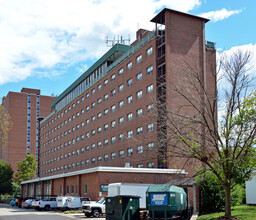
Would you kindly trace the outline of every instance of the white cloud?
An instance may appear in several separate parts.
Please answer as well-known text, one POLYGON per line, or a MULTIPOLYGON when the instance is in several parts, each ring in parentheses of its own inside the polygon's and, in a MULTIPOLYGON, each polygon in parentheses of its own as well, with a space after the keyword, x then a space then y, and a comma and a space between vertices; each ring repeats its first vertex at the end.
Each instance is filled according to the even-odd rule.
POLYGON ((44 76, 56 75, 55 67, 61 63, 71 65, 77 62, 89 59, 98 58, 105 51, 109 49, 105 45, 104 39, 106 34, 111 37, 123 34, 124 38, 130 34, 133 41, 138 26, 144 28, 153 29, 154 25, 149 22, 154 16, 156 10, 166 7, 186 12, 200 5, 200 0, 161 0, 157 1, 153 0, 131 0, 128 2, 117 0, 39 0, 13 0, 11 1, 0 1, 0 85, 8 82, 21 80, 36 74, 41 74, 44 76), (50 72, 40 71, 39 70, 43 68, 50 72))
POLYGON ((220 21, 225 19, 233 15, 238 14, 242 12, 242 10, 232 10, 228 11, 227 9, 223 8, 223 9, 215 11, 212 11, 205 13, 200 14, 201 17, 204 17, 209 19, 214 22, 220 21))

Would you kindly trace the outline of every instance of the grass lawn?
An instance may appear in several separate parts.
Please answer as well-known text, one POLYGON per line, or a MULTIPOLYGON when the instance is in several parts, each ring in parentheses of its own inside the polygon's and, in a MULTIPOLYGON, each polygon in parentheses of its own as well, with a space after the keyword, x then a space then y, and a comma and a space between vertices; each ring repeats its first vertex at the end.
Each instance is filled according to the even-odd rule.
MULTIPOLYGON (((232 216, 236 216, 240 219, 238 220, 256 220, 256 206, 249 206, 244 205, 240 206, 237 206, 232 208, 232 216)), ((223 216, 224 216, 224 212, 218 212, 220 213, 215 213, 206 215, 202 215, 197 218, 197 220, 216 220, 218 217, 223 216)))

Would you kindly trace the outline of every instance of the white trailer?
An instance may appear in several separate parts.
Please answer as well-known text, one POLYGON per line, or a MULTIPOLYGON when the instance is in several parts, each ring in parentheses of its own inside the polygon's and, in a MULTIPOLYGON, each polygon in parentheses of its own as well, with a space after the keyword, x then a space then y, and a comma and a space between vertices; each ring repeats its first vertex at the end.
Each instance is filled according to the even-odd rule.
POLYGON ((66 210, 67 208, 67 201, 68 197, 62 196, 58 196, 57 199, 57 207, 61 209, 59 210, 66 210))
POLYGON ((108 196, 113 197, 111 196, 122 195, 126 195, 139 196, 140 198, 140 209, 145 209, 146 207, 146 192, 150 184, 129 183, 128 183, 113 183, 108 185, 108 196))
POLYGON ((90 199, 86 197, 68 197, 67 202, 67 207, 70 209, 77 209, 81 208, 83 200, 84 201, 90 201, 90 199))
POLYGON ((253 170, 252 179, 248 181, 246 181, 245 189, 246 187, 246 204, 249 205, 256 205, 256 169, 254 172, 253 170))

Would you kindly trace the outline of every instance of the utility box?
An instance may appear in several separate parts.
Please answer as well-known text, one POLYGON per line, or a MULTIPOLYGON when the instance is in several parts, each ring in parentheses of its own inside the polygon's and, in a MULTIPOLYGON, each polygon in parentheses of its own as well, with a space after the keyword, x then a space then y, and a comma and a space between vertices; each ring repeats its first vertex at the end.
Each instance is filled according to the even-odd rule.
POLYGON ((154 185, 150 185, 147 191, 146 198, 146 207, 148 211, 149 209, 149 214, 152 219, 160 219, 158 218, 164 219, 162 218, 167 219, 172 218, 176 216, 182 216, 186 215, 188 206, 187 195, 183 188, 182 188, 167 184, 152 184, 154 185))
POLYGON ((106 202, 106 220, 138 220, 139 218, 139 196, 119 195, 111 197, 107 197, 105 198, 106 202))

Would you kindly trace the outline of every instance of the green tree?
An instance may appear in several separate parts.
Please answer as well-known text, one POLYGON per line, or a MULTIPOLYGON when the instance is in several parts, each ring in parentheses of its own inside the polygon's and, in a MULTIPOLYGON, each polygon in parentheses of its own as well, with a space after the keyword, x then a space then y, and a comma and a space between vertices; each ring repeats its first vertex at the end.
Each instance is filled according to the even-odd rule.
POLYGON ((12 122, 11 121, 10 116, 7 111, 5 107, 1 104, 0 107, 0 145, 2 149, 3 151, 6 145, 8 141, 8 133, 10 130, 12 126, 12 122))
POLYGON ((163 94, 167 94, 171 98, 170 102, 175 99, 178 104, 170 108, 166 107, 165 102, 157 101, 157 107, 152 113, 158 117, 158 121, 164 122, 162 127, 158 127, 158 140, 156 145, 159 151, 168 152, 162 156, 163 160, 167 157, 180 158, 185 159, 185 164, 191 167, 193 163, 206 168, 203 170, 210 170, 218 179, 225 192, 225 215, 226 219, 231 219, 231 191, 237 184, 241 184, 251 176, 252 171, 256 165, 256 152, 255 148, 256 140, 256 92, 253 91, 253 86, 255 82, 255 76, 252 70, 251 62, 252 54, 249 50, 245 52, 238 50, 227 56, 222 56, 216 72, 216 63, 206 63, 207 69, 212 75, 206 75, 207 79, 216 84, 216 88, 212 89, 208 88, 205 83, 205 75, 201 74, 201 69, 187 60, 184 62, 183 71, 179 72, 179 77, 168 88, 165 84, 161 87, 166 89, 163 94), (219 115, 219 120, 217 120, 217 108, 219 115))
POLYGON ((0 195, 3 194, 12 194, 12 185, 13 171, 10 164, 7 163, 1 160, 0 161, 0 195))
POLYGON ((35 160, 35 156, 31 154, 27 155, 26 154, 26 158, 24 160, 17 163, 18 170, 17 171, 14 178, 14 182, 18 185, 20 185, 22 181, 25 181, 33 179, 35 176, 35 172, 37 169, 37 164, 35 160))

